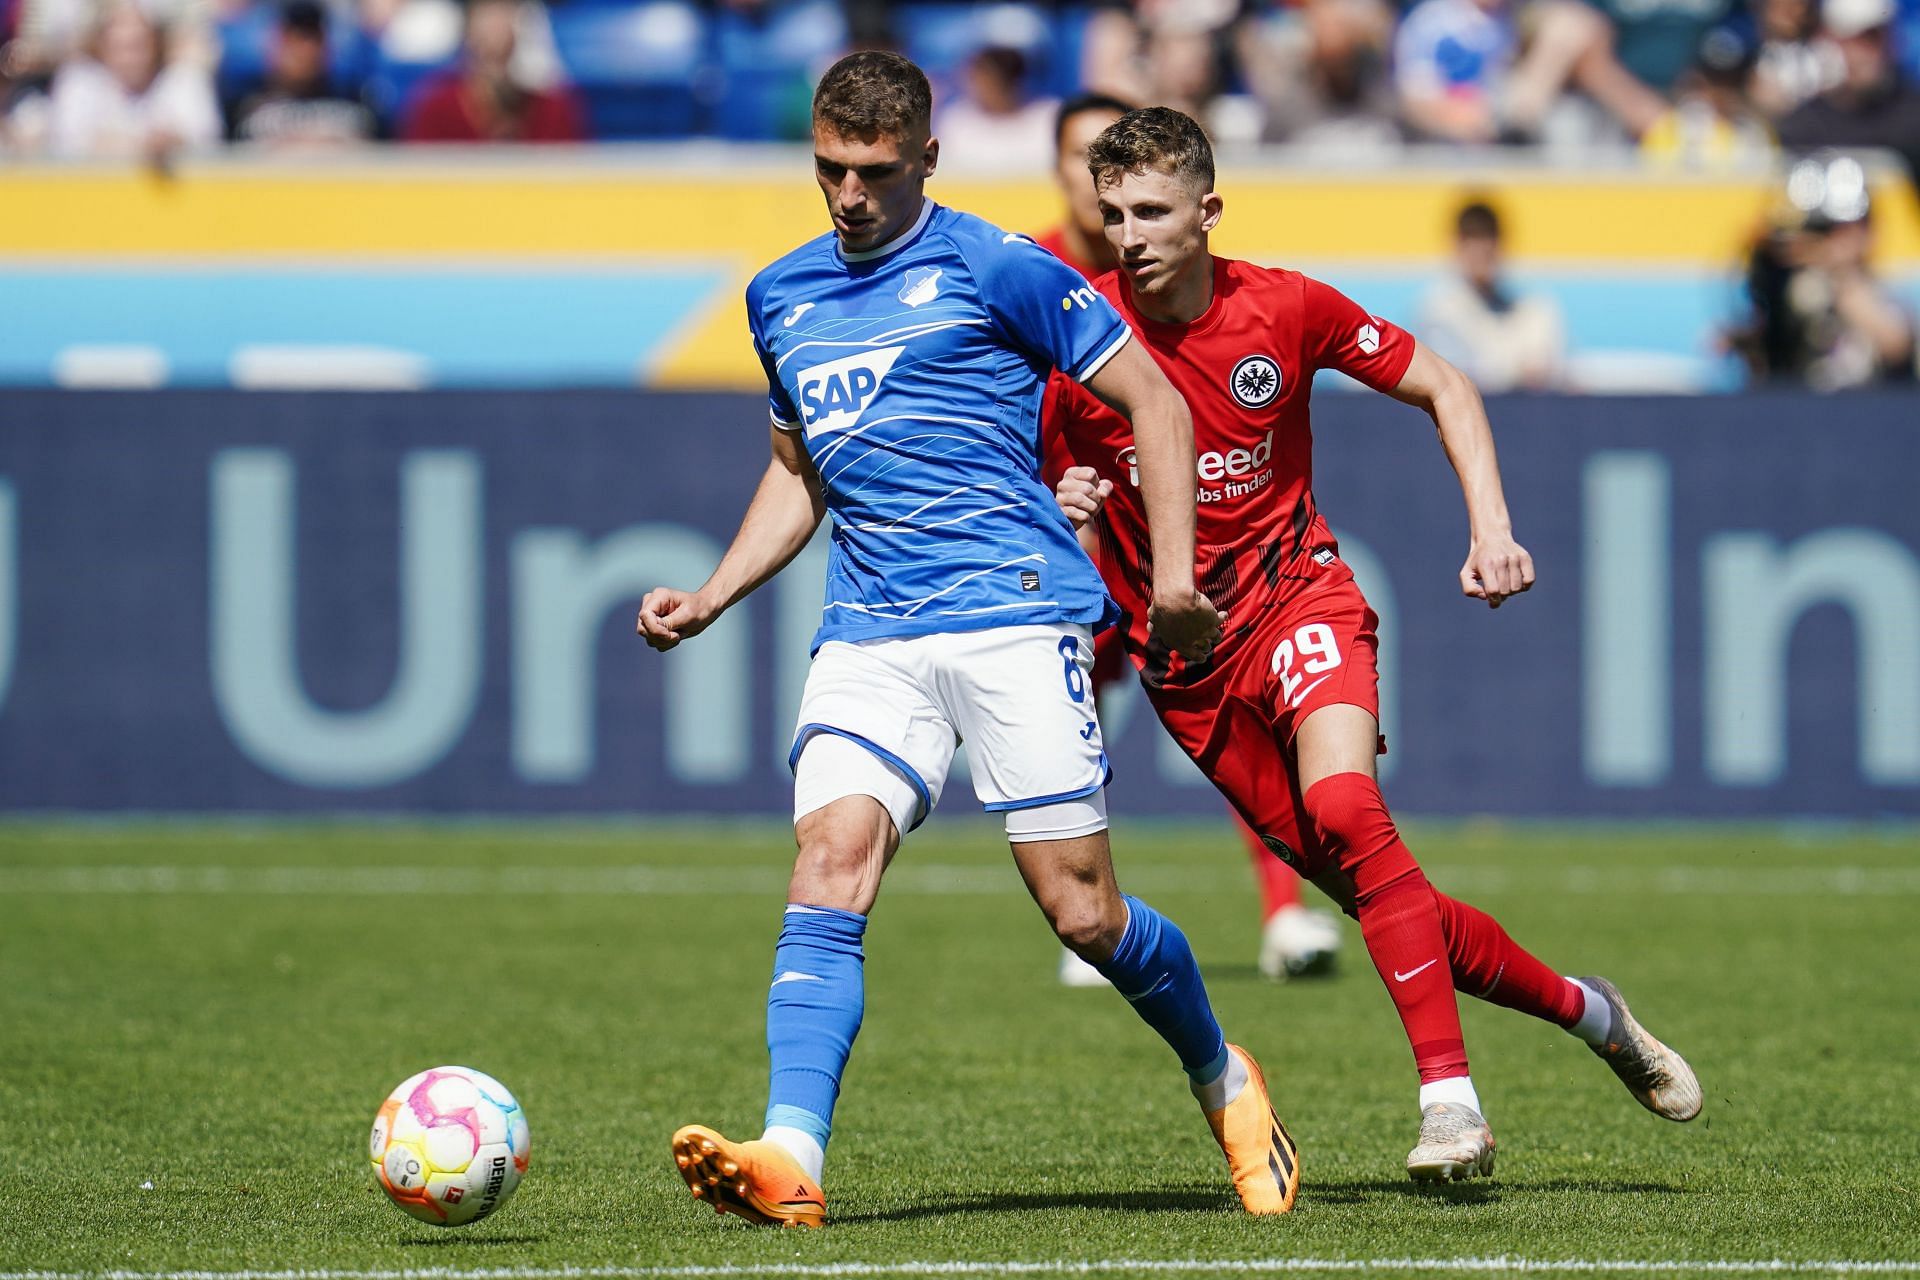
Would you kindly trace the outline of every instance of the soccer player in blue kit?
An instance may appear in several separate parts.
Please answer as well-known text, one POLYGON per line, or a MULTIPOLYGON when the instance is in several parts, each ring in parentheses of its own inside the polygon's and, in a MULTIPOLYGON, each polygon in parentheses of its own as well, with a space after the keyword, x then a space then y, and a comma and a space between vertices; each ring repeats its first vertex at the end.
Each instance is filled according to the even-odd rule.
POLYGON ((826 1215, 820 1178, 841 1076, 863 1014, 862 936, 883 875, 901 840, 937 804, 958 742, 968 742, 979 800, 1003 818, 1017 869, 1061 941, 1103 973, 1178 1056, 1250 1213, 1287 1212, 1299 1187, 1297 1150, 1272 1110, 1258 1064, 1222 1036, 1187 940, 1172 922, 1116 887, 1103 792, 1110 773, 1088 684, 1094 632, 1113 623, 1117 610, 1038 471, 1038 411, 1049 371, 1057 366, 1132 421, 1152 547, 1152 624, 1157 638, 1187 658, 1204 658, 1221 632, 1219 615, 1194 585, 1195 460, 1189 411, 1109 302, 1033 241, 931 202, 922 190, 937 161, 926 76, 899 55, 861 51, 830 68, 812 101, 816 173, 834 228, 760 271, 746 291, 750 329, 769 382, 772 458, 727 555, 697 592, 658 587, 643 597, 637 630, 655 650, 689 639, 791 561, 829 511, 834 519, 823 615, 792 749, 797 852, 768 995, 769 1100, 762 1137, 738 1142, 695 1124, 673 1135, 674 1160, 694 1196, 755 1223, 818 1227, 826 1215))

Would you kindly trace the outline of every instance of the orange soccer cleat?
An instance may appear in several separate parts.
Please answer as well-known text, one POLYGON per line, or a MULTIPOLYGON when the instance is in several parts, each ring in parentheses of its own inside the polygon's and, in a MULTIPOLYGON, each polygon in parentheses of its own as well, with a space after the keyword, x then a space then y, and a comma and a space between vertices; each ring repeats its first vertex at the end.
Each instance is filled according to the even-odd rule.
POLYGON ((705 1126, 689 1125, 675 1132, 672 1142, 675 1163, 694 1197, 710 1202, 718 1213, 732 1213, 758 1225, 817 1228, 824 1224, 824 1193, 783 1148, 763 1140, 733 1142, 705 1126))
POLYGON ((1243 1049, 1228 1044, 1228 1051, 1242 1059, 1250 1078, 1237 1097, 1222 1109, 1205 1113, 1213 1134, 1227 1157, 1234 1186, 1246 1211, 1253 1214, 1283 1214, 1293 1207, 1299 1186, 1298 1149, 1273 1109, 1259 1064, 1243 1049))

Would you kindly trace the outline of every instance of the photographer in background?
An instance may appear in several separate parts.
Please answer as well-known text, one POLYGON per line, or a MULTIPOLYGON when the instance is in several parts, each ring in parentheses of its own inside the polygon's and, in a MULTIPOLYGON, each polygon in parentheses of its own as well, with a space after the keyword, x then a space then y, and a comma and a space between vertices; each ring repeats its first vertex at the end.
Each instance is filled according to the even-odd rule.
POLYGON ((1832 153, 1821 153, 1796 162, 1789 173, 1781 217, 1751 252, 1745 284, 1751 307, 1747 322, 1729 335, 1731 347, 1745 359, 1754 383, 1794 381, 1822 390, 1840 390, 1915 378, 1913 319, 1872 273, 1870 199, 1865 171, 1856 159, 1832 153))

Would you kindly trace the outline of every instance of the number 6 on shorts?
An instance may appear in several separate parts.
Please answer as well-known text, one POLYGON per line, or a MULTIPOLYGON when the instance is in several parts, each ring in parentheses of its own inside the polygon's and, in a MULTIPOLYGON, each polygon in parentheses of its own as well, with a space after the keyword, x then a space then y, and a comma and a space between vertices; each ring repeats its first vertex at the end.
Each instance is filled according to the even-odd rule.
POLYGON ((1064 663, 1064 677, 1069 698, 1076 704, 1084 703, 1086 694, 1086 679, 1080 665, 1080 644, 1075 637, 1070 636, 1061 638, 1058 647, 1064 663))

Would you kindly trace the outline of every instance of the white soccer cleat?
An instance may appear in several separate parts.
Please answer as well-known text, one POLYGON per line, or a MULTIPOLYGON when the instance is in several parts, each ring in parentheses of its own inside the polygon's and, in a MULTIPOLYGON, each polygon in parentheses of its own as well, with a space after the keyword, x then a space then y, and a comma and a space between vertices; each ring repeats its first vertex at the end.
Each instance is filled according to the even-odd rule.
POLYGON ((1407 1156, 1408 1173, 1416 1181, 1462 1180, 1478 1176, 1492 1176, 1495 1151, 1494 1138, 1483 1117, 1473 1109, 1457 1103, 1433 1103, 1422 1109, 1419 1143, 1407 1156))
POLYGON ((1607 1063, 1634 1097, 1655 1114, 1680 1123, 1696 1118, 1703 1106, 1703 1094, 1693 1070, 1681 1055, 1654 1037, 1635 1019, 1617 988, 1604 977, 1581 977, 1578 983, 1599 992, 1609 1007, 1610 1024, 1606 1042, 1590 1047, 1607 1063))
POLYGON ((1108 987, 1108 981, 1097 969, 1070 950, 1063 947, 1058 972, 1059 981, 1063 986, 1080 988, 1108 987))
POLYGON ((1338 918, 1332 913, 1295 904, 1280 909, 1266 923, 1263 929, 1258 964, 1260 974, 1274 981, 1284 981, 1289 978, 1326 974, 1333 968, 1341 940, 1338 918))

